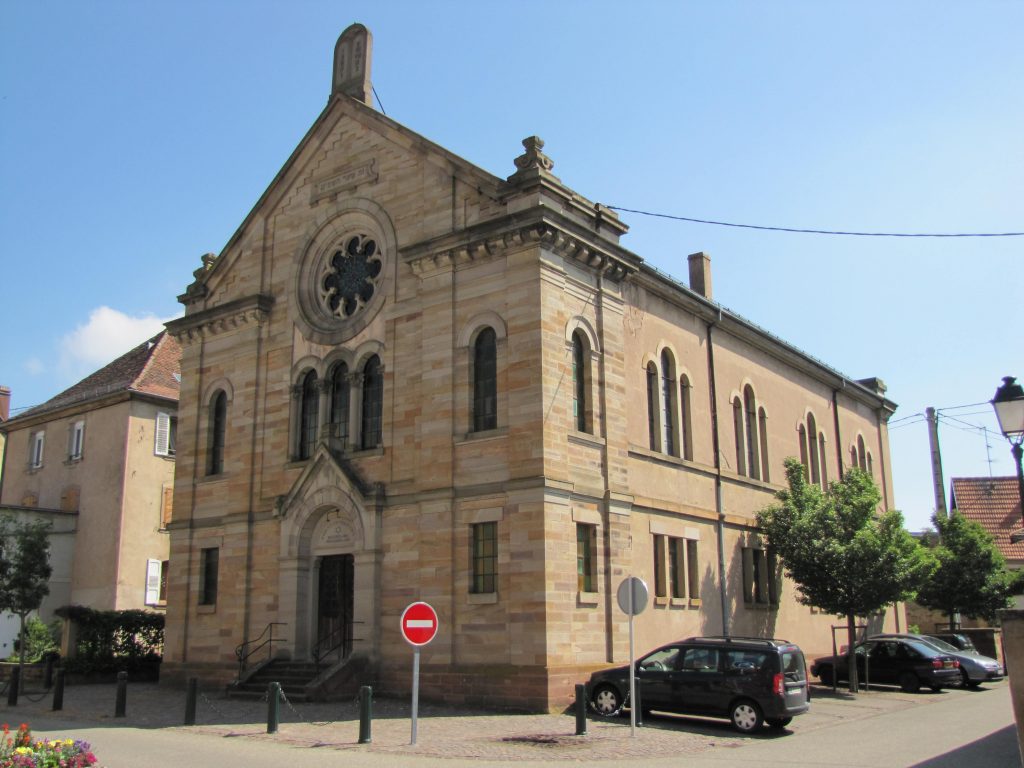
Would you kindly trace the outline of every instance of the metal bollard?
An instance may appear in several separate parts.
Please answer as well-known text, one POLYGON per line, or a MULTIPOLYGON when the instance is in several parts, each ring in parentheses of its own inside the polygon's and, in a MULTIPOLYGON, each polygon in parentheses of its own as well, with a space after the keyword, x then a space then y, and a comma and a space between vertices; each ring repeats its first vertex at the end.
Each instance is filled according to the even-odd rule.
POLYGON ((52 708, 53 712, 62 710, 64 693, 65 679, 65 670, 59 667, 56 671, 56 677, 52 708))
POLYGON ((268 686, 268 706, 267 733, 272 734, 278 732, 279 720, 280 692, 280 684, 276 682, 271 682, 268 686))
POLYGON ((8 706, 16 706, 18 701, 20 678, 20 667, 12 667, 10 675, 8 694, 8 706))
POLYGON ((49 691, 53 684, 54 664, 54 658, 52 654, 48 654, 46 659, 44 679, 44 688, 49 691))
POLYGON ((117 685, 115 709, 115 717, 125 717, 126 711, 126 707, 127 685, 128 675, 126 671, 120 671, 117 675, 117 685))
POLYGON ((368 686, 362 686, 359 691, 360 721, 358 743, 363 744, 370 743, 372 740, 371 728, 372 722, 372 687, 368 686))
POLYGON ((575 704, 576 726, 575 736, 587 735, 586 688, 585 684, 576 684, 575 689, 576 700, 575 704))
POLYGON ((198 679, 194 677, 190 677, 187 684, 186 705, 185 710, 184 725, 188 726, 195 725, 196 719, 197 696, 198 690, 198 679))

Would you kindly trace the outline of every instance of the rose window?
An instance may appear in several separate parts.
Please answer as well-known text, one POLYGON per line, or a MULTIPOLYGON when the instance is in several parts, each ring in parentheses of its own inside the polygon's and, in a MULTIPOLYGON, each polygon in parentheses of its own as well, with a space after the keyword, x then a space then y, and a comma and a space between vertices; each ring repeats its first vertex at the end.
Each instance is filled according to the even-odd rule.
POLYGON ((381 254, 375 241, 368 236, 362 234, 353 236, 327 260, 320 283, 320 293, 323 304, 330 313, 342 319, 350 318, 371 300, 376 290, 377 279, 382 270, 381 254))

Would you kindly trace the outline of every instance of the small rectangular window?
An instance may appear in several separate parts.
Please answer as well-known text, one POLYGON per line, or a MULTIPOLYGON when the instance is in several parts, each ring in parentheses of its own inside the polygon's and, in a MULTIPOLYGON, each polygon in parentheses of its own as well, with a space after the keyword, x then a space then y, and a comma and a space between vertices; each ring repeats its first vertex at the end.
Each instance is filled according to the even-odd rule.
POLYGON ((578 592, 597 592, 596 565, 596 525, 579 523, 576 527, 577 533, 577 562, 578 592))
POLYGON ((166 603, 168 560, 147 559, 146 591, 145 604, 152 606, 166 603))
POLYGON ((158 603, 166 603, 167 597, 167 591, 169 567, 169 560, 161 560, 160 583, 158 597, 158 603))
POLYGON ((176 436, 177 420, 176 416, 165 412, 159 412, 156 418, 155 441, 155 454, 165 456, 174 456, 176 452, 176 436))
POLYGON ((676 598, 686 598, 686 539, 672 537, 668 539, 669 555, 669 567, 671 586, 671 597, 676 598))
POLYGON ((654 593, 656 597, 667 597, 666 571, 666 536, 659 534, 653 534, 654 561, 654 593))
POLYGON ((29 466, 34 469, 42 467, 43 463, 45 436, 44 431, 39 431, 31 434, 30 439, 30 455, 29 466))
POLYGON ((472 525, 471 578, 470 591, 475 594, 496 593, 497 540, 497 522, 487 522, 472 525))
POLYGON ((83 454, 84 440, 84 429, 85 423, 82 419, 73 423, 70 428, 69 435, 68 458, 72 461, 80 460, 83 454))
POLYGON ((698 542, 695 538, 686 540, 687 556, 687 568, 688 596, 692 599, 700 599, 700 587, 699 580, 700 576, 698 554, 698 542))
POLYGON ((200 567, 199 604, 204 606, 215 605, 217 601, 219 561, 219 547, 201 549, 200 567))
POLYGON ((757 548, 744 548, 742 553, 743 559, 744 595, 745 602, 752 604, 778 605, 778 577, 776 557, 774 551, 757 548))

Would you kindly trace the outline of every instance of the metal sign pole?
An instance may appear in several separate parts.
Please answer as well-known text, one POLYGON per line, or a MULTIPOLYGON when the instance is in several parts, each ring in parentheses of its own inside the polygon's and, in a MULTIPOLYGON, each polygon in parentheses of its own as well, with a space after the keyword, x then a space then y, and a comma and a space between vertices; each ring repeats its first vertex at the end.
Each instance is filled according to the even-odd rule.
POLYGON ((634 641, 634 599, 632 583, 630 585, 628 601, 629 611, 629 668, 630 672, 629 674, 630 686, 629 690, 630 702, 630 713, 631 737, 635 738, 636 734, 636 691, 634 641))
POLYGON ((415 646, 414 651, 413 673, 412 696, 411 725, 411 745, 416 745, 417 741, 417 727, 418 709, 420 648, 415 646))

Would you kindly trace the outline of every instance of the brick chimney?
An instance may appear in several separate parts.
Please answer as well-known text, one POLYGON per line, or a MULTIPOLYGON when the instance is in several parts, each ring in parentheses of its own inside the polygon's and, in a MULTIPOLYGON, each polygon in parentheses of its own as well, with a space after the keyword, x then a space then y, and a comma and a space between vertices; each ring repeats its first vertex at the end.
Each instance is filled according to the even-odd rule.
POLYGON ((688 255, 689 269, 689 282, 691 290, 710 300, 712 299, 712 284, 710 258, 705 252, 698 252, 688 255))
POLYGON ((0 422, 9 420, 11 391, 7 386, 0 386, 0 422))

